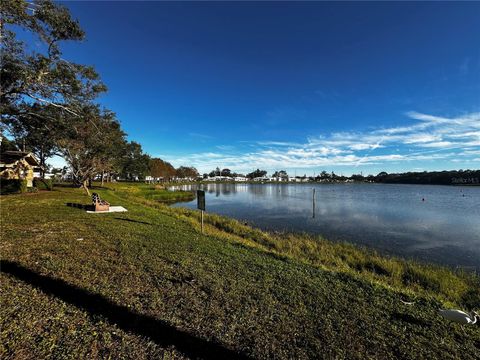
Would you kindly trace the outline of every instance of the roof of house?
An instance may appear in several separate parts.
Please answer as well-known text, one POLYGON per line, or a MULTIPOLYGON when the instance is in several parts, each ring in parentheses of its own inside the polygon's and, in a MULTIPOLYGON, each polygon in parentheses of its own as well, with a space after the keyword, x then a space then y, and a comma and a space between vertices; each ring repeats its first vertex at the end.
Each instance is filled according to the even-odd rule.
POLYGON ((30 152, 14 151, 4 151, 6 152, 0 154, 0 164, 6 164, 4 165, 13 164, 22 159, 23 159, 29 164, 33 166, 40 166, 40 164, 36 157, 31 153, 30 152))

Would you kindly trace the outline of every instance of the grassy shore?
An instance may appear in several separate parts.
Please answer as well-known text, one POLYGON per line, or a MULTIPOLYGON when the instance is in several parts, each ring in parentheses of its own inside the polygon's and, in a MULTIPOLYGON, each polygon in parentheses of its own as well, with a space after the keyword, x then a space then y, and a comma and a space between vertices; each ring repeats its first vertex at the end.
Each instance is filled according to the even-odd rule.
POLYGON ((88 204, 89 200, 79 189, 58 188, 54 191, 1 197, 2 240, 1 255, 0 358, 198 358, 239 358, 243 357, 262 358, 477 358, 480 345, 480 327, 450 324, 437 314, 437 308, 453 306, 468 309, 480 309, 480 279, 471 275, 454 273, 448 269, 383 257, 373 252, 346 244, 337 244, 306 235, 272 234, 245 226, 234 220, 212 215, 206 216, 206 234, 200 234, 197 212, 170 208, 158 202, 175 195, 144 185, 109 184, 107 189, 95 190, 114 205, 121 205, 129 209, 128 213, 88 214, 80 208, 66 206, 66 203, 88 204), (415 301, 412 306, 400 301, 415 301))
POLYGON ((171 191, 167 190, 168 184, 163 185, 161 184, 128 183, 127 183, 109 183, 106 189, 124 194, 134 198, 140 198, 168 204, 178 202, 187 202, 192 200, 196 197, 192 192, 186 191, 171 191))

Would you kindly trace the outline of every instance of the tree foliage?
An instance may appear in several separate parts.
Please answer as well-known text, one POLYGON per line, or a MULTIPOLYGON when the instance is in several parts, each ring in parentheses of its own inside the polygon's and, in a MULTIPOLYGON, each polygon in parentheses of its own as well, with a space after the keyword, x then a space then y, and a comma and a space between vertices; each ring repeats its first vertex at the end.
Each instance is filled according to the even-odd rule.
POLYGON ((105 123, 114 124, 111 135, 115 137, 121 132, 117 121, 106 120, 113 117, 106 112, 101 115, 91 101, 106 88, 93 68, 68 61, 63 58, 59 42, 69 40, 76 41, 83 40, 85 35, 78 22, 71 17, 68 9, 49 0, 30 2, 22 0, 11 0, 2 3, 0 14, 2 19, 0 30, 2 42, 0 51, 2 60, 0 74, 3 83, 0 92, 0 108, 3 125, 10 134, 38 156, 45 169, 45 159, 58 152, 65 157, 78 181, 83 183, 85 176, 92 176, 93 169, 98 169, 100 161, 107 158, 106 147, 100 149, 92 139, 102 136, 106 139, 111 134, 106 134, 105 123), (18 27, 37 38, 40 46, 29 48, 25 42, 18 40, 15 31, 18 27))
POLYGON ((231 177, 232 175, 232 173, 230 169, 226 168, 224 169, 222 169, 220 175, 221 173, 221 176, 227 177, 231 177))
POLYGON ((0 10, 2 20, 0 30, 2 39, 1 54, 2 64, 1 71, 2 85, 0 93, 0 107, 2 118, 11 121, 20 121, 17 116, 27 104, 35 103, 48 104, 73 114, 78 114, 84 102, 93 100, 97 95, 106 89, 93 67, 77 64, 62 58, 60 42, 68 40, 75 41, 83 40, 85 35, 78 22, 71 18, 70 14, 66 8, 49 0, 42 0, 31 3, 21 0, 3 1, 0 10), (18 41, 12 25, 19 27, 37 37, 40 41, 41 46, 34 49, 28 49, 26 42, 18 41))
POLYGON ((149 172, 150 160, 150 156, 144 153, 140 144, 133 141, 128 143, 124 147, 123 153, 120 160, 118 164, 120 168, 120 173, 122 177, 128 180, 143 179, 149 172))
POLYGON ((120 125, 113 112, 101 110, 98 106, 90 105, 82 109, 82 116, 73 116, 69 119, 68 126, 59 134, 56 140, 58 144, 60 153, 69 165, 75 180, 84 187, 89 194, 87 186, 88 180, 92 179, 95 175, 105 170, 105 164, 115 158, 125 142, 125 134, 121 129, 120 125))
MULTIPOLYGON (((80 41, 85 38, 85 34, 77 20, 73 19, 67 8, 51 0, 9 0, 2 2, 0 9, 1 65, 0 111, 2 122, 0 128, 1 134, 7 133, 23 146, 36 154, 45 169, 46 159, 55 154, 60 154, 69 165, 75 181, 83 186, 88 193, 87 182, 102 173, 102 182, 105 174, 119 174, 130 180, 143 178, 152 169, 153 176, 170 178, 176 174, 172 165, 160 159, 152 159, 143 152, 140 144, 126 141, 125 135, 114 113, 95 104, 94 101, 100 93, 106 91, 106 87, 93 67, 75 63, 62 57, 62 41, 80 41), (33 47, 18 38, 16 32, 20 29, 38 40, 33 47)), ((186 168, 182 170, 190 174, 197 173, 195 168, 186 168)))
POLYGON ((23 111, 18 114, 18 121, 14 121, 10 123, 10 131, 13 136, 19 148, 34 153, 39 160, 43 172, 46 167, 46 160, 54 155, 60 154, 56 141, 65 127, 65 123, 63 122, 58 109, 50 105, 36 104, 25 104, 22 107, 23 111))
POLYGON ((0 147, 0 153, 4 153, 6 151, 18 151, 18 149, 14 142, 10 140, 2 135, 0 135, 2 138, 1 144, 0 147))
POLYGON ((162 178, 167 179, 171 178, 175 176, 176 172, 175 168, 170 163, 163 160, 159 158, 152 158, 150 162, 150 175, 155 178, 162 178))
POLYGON ((286 171, 285 170, 281 170, 279 171, 275 171, 272 176, 273 178, 277 178, 284 179, 288 178, 288 175, 286 171))
POLYGON ((194 167, 190 167, 180 166, 180 167, 176 169, 176 176, 180 178, 196 178, 199 174, 196 168, 194 167))
POLYGON ((259 177, 263 177, 267 175, 267 171, 258 169, 252 172, 247 174, 246 177, 250 179, 253 179, 259 177))
POLYGON ((372 181, 376 182, 385 183, 420 184, 428 184, 449 185, 454 184, 458 185, 463 184, 472 184, 476 185, 480 184, 480 170, 454 170, 450 171, 417 172, 395 173, 389 174, 385 172, 382 172, 375 176, 371 177, 372 181))

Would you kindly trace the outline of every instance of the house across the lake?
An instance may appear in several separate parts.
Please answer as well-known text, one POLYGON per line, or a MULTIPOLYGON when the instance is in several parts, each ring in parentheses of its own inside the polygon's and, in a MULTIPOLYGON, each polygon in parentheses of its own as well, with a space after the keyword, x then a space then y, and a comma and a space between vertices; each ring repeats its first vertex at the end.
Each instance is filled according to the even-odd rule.
POLYGON ((19 151, 6 151, 0 155, 0 177, 7 179, 23 179, 27 181, 27 187, 33 187, 34 172, 40 171, 40 164, 36 157, 32 153, 19 151))

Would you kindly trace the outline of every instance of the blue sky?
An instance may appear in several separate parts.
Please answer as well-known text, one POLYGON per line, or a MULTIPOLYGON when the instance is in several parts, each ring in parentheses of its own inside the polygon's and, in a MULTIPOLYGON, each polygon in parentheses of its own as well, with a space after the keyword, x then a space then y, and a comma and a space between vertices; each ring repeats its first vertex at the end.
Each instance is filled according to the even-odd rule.
POLYGON ((175 166, 194 165, 202 172, 218 167, 246 172, 258 167, 269 170, 286 169, 290 172, 313 174, 325 170, 343 174, 425 170, 480 168, 480 3, 389 3, 358 3, 214 2, 64 2, 88 34, 84 43, 64 43, 64 56, 77 62, 94 65, 109 88, 109 93, 100 98, 101 103, 116 112, 131 140, 139 141, 148 153, 171 161, 175 166))

